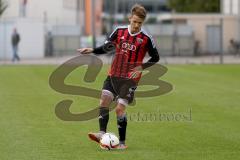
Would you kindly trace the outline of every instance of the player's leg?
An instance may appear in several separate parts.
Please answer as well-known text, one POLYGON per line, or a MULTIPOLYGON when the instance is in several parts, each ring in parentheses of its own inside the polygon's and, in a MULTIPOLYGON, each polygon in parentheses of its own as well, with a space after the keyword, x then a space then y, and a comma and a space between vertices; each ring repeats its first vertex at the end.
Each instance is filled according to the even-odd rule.
POLYGON ((102 93, 100 101, 99 112, 99 128, 100 132, 106 132, 107 129, 107 125, 109 120, 109 107, 111 103, 112 102, 114 97, 112 93, 113 92, 111 92, 107 90, 102 90, 102 93))
POLYGON ((117 122, 119 137, 120 145, 125 145, 126 136, 127 120, 126 112, 125 111, 127 103, 128 103, 127 100, 123 99, 119 98, 121 99, 118 99, 118 103, 116 108, 117 122))
POLYGON ((102 93, 100 101, 99 112, 99 132, 95 133, 94 132, 90 132, 88 135, 90 139, 99 143, 100 140, 103 134, 106 133, 108 121, 109 121, 109 106, 111 103, 113 99, 112 93, 111 92, 107 90, 103 90, 102 93))
POLYGON ((109 107, 114 98, 114 91, 111 84, 110 79, 108 76, 104 83, 102 92, 100 101, 99 110, 99 132, 97 133, 93 133, 91 132, 88 134, 90 139, 91 139, 99 143, 101 136, 107 131, 107 127, 109 119, 109 107))
POLYGON ((107 126, 109 119, 109 107, 114 98, 114 96, 115 92, 113 87, 111 81, 110 77, 108 76, 104 82, 104 83, 102 91, 100 103, 99 110, 99 127, 101 132, 106 132, 107 128, 107 126))
POLYGON ((134 92, 136 88, 136 84, 131 81, 126 81, 121 87, 121 88, 119 92, 119 97, 117 102, 118 102, 116 109, 117 119, 118 128, 120 144, 118 148, 119 149, 126 149, 127 147, 125 144, 126 137, 127 123, 126 108, 126 106, 132 102, 134 98, 134 92))

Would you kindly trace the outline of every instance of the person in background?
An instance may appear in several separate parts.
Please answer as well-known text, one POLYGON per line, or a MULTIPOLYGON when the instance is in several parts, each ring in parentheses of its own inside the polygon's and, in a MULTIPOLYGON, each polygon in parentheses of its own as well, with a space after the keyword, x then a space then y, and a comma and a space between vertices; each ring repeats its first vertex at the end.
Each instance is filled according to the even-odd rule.
POLYGON ((12 44, 13 54, 12 61, 15 62, 15 60, 20 61, 20 58, 18 54, 18 45, 20 41, 20 37, 19 33, 18 33, 16 28, 14 28, 13 33, 11 38, 12 44))

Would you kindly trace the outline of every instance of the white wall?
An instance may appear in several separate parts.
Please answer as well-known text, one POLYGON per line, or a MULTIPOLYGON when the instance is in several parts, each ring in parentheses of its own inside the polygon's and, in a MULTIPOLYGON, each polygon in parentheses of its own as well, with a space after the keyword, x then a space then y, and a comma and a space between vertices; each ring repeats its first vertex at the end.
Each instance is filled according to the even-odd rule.
MULTIPOLYGON (((33 19, 39 19, 43 20, 47 15, 47 19, 49 23, 54 23, 62 25, 75 25, 76 23, 76 10, 72 7, 66 7, 66 3, 72 3, 76 1, 74 0, 29 0, 27 1, 26 14, 26 18, 33 19)), ((19 16, 20 9, 21 3, 22 0, 6 0, 8 4, 8 8, 7 9, 3 15, 3 18, 8 18, 6 19, 13 18, 18 18, 19 16)), ((74 6, 75 4, 71 5, 74 6)))
POLYGON ((225 14, 232 15, 238 15, 240 14, 239 9, 240 11, 240 4, 239 0, 222 0, 223 13, 225 14))
POLYGON ((0 25, 0 59, 10 59, 12 56, 11 38, 12 30, 16 27, 19 32, 21 36, 21 41, 19 45, 19 54, 21 58, 40 58, 44 57, 44 38, 45 32, 53 26, 57 26, 61 25, 68 26, 75 26, 76 22, 76 10, 74 9, 76 0, 28 0, 26 10, 26 17, 20 17, 20 7, 23 0, 4 0, 8 3, 8 7, 4 13, 1 18, 0 25))
POLYGON ((19 54, 20 58, 24 59, 33 58, 43 58, 44 56, 44 26, 42 22, 41 21, 24 19, 18 19, 15 21, 9 21, 1 22, 0 25, 0 33, 4 33, 0 35, 0 59, 11 59, 12 55, 11 38, 12 32, 15 27, 17 28, 19 35, 20 33, 21 40, 19 44, 19 54))
POLYGON ((0 21, 0 60, 5 59, 3 60, 8 59, 10 59, 12 56, 11 39, 11 35, 14 24, 13 22, 7 21, 9 22, 5 21, 5 22, 0 21))
POLYGON ((30 21, 26 19, 21 19, 17 21, 16 26, 21 34, 21 42, 19 47, 20 57, 29 58, 40 58, 44 57, 44 26, 42 22, 40 21, 34 21, 32 20, 30 21))

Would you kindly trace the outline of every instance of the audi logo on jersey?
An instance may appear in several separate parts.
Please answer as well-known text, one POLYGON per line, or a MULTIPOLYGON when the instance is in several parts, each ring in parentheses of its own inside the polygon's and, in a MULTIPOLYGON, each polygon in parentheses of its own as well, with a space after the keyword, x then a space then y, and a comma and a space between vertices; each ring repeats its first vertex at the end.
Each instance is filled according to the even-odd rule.
POLYGON ((123 52, 132 51, 136 51, 136 46, 125 41, 125 42, 122 43, 121 48, 123 52))

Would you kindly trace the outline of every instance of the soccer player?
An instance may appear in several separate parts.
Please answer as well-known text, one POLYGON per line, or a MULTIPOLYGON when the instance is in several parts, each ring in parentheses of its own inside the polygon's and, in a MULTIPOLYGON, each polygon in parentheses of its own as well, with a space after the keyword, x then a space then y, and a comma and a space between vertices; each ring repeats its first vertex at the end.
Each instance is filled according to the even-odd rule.
POLYGON ((157 49, 151 36, 142 29, 142 26, 146 17, 147 13, 145 9, 142 5, 136 4, 131 8, 131 14, 129 18, 130 25, 126 26, 121 26, 117 27, 109 37, 105 44, 99 47, 95 48, 86 48, 78 49, 79 52, 83 54, 87 54, 91 53, 100 54, 108 53, 113 47, 115 50, 115 55, 110 69, 107 77, 104 83, 101 96, 99 110, 99 123, 100 131, 96 133, 90 132, 88 135, 90 139, 99 143, 102 135, 106 132, 109 119, 109 107, 113 100, 116 100, 117 104, 115 111, 117 116, 117 123, 120 143, 117 149, 126 149, 127 145, 125 144, 127 123, 127 119, 125 110, 127 105, 133 101, 134 96, 134 92, 141 77, 141 72, 146 68, 151 66, 159 61, 159 55, 157 49), (151 58, 145 63, 143 63, 143 60, 147 52, 151 58))

